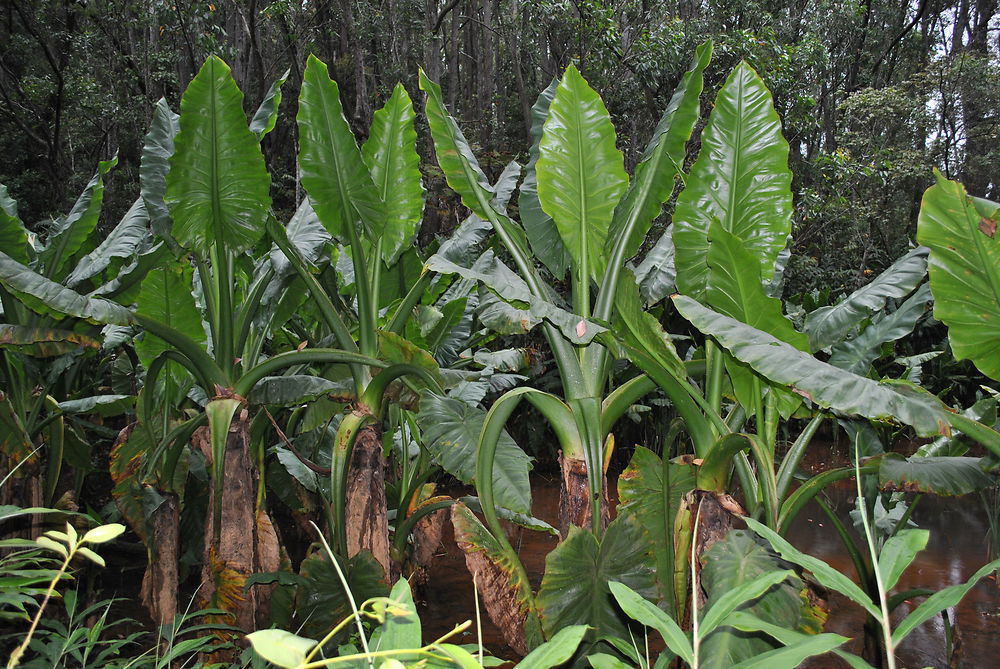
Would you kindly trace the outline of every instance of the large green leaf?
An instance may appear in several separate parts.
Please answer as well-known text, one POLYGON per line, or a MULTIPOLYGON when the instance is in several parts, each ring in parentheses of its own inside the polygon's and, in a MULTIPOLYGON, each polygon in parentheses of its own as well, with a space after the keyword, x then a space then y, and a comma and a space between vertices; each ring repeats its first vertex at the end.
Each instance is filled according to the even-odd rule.
MULTIPOLYGON (((352 613, 350 602, 339 577, 326 554, 318 552, 307 557, 300 566, 301 581, 296 590, 296 612, 302 633, 322 639, 335 626, 352 613)), ((340 565, 345 574, 348 585, 356 602, 362 602, 371 597, 385 596, 389 593, 382 568, 369 552, 363 551, 340 565)))
POLYGON ((890 453, 881 458, 879 469, 879 483, 884 490, 929 493, 944 496, 958 496, 980 491, 995 485, 996 480, 981 469, 981 458, 946 456, 915 456, 908 458, 895 453, 890 453))
POLYGON ((610 225, 615 209, 628 183, 623 154, 616 148, 616 134, 605 105, 598 94, 588 85, 574 65, 570 65, 565 72, 550 106, 539 148, 540 155, 536 167, 539 200, 544 211, 552 217, 564 244, 574 261, 574 272, 579 282, 602 279, 608 256, 606 245, 610 225))
POLYGON ((797 331, 782 312, 782 304, 779 299, 768 297, 764 290, 757 262, 741 240, 717 223, 710 225, 707 259, 709 270, 707 289, 705 296, 709 305, 718 312, 765 332, 803 351, 808 350, 808 342, 805 335, 797 331))
POLYGON ((311 199, 317 214, 331 235, 349 240, 347 225, 356 226, 359 221, 372 239, 377 237, 384 206, 345 117, 337 83, 330 79, 326 64, 310 54, 304 76, 297 117, 300 136, 299 164, 302 174, 301 180, 311 199))
POLYGON ((536 166, 539 156, 539 149, 544 123, 559 83, 558 79, 553 79, 549 86, 539 95, 531 109, 532 125, 530 131, 532 142, 529 152, 529 161, 525 169, 525 176, 519 190, 518 203, 520 218, 532 251, 537 259, 558 279, 562 279, 571 262, 569 254, 552 219, 543 209, 539 201, 536 166))
POLYGON ((756 72, 747 63, 740 63, 723 85, 702 136, 700 153, 687 178, 685 187, 678 197, 674 218, 673 240, 676 245, 677 287, 688 296, 701 297, 708 285, 707 257, 709 228, 716 221, 741 240, 756 260, 763 280, 770 281, 777 256, 786 243, 791 227, 791 173, 788 168, 788 145, 781 133, 781 125, 768 90, 756 72))
POLYGON ((947 409, 934 396, 903 384, 882 383, 850 373, 823 362, 763 332, 707 308, 689 297, 678 295, 673 298, 679 312, 705 334, 713 337, 737 359, 747 364, 758 373, 775 383, 790 386, 797 392, 822 407, 881 421, 897 421, 910 425, 923 437, 949 433, 947 409))
POLYGON ((694 466, 671 461, 663 462, 654 452, 637 445, 634 455, 617 482, 620 501, 619 515, 632 515, 645 532, 645 539, 651 547, 651 554, 655 560, 657 583, 660 599, 667 603, 667 610, 675 610, 673 579, 674 559, 674 522, 683 496, 695 487, 696 470, 694 466))
POLYGON ((61 280, 66 263, 80 250, 92 235, 98 223, 103 202, 104 188, 104 177, 117 163, 118 159, 116 155, 112 160, 99 162, 98 170, 78 198, 68 215, 63 218, 58 219, 50 232, 47 246, 40 255, 40 263, 46 276, 56 280, 61 280))
POLYGON ((610 524, 600 540, 591 532, 571 525, 568 537, 546 557, 546 568, 537 597, 538 604, 541 611, 543 630, 549 635, 566 626, 576 624, 590 625, 594 630, 595 637, 608 636, 628 637, 628 632, 608 585, 608 581, 618 581, 628 586, 642 597, 653 598, 655 591, 654 576, 648 564, 647 547, 642 537, 642 530, 634 520, 622 516, 610 524))
MULTIPOLYGON (((708 611, 718 605, 724 596, 742 586, 782 570, 783 566, 777 557, 754 541, 751 535, 744 531, 737 530, 728 533, 724 539, 713 544, 703 557, 702 584, 709 596, 706 606, 708 611)), ((823 616, 812 610, 800 579, 792 576, 771 587, 763 595, 739 605, 737 610, 748 612, 759 618, 782 627, 815 633, 822 630, 823 616)), ((774 648, 775 644, 761 635, 748 635, 725 626, 728 615, 721 619, 721 626, 707 636, 702 645, 701 663, 706 667, 728 667, 774 648)))
POLYGON ((170 159, 174 151, 174 141, 179 129, 179 116, 170 109, 165 99, 160 98, 155 107, 150 127, 145 137, 139 173, 140 181, 140 192, 150 218, 152 228, 157 235, 164 237, 170 235, 171 223, 170 214, 164 199, 166 192, 166 176, 170 169, 170 159))
POLYGON ((926 304, 932 300, 929 284, 924 284, 895 311, 872 323, 852 339, 838 343, 832 349, 828 363, 858 374, 866 374, 873 361, 880 357, 883 344, 897 340, 909 334, 926 311, 926 304))
POLYGON ((713 45, 710 40, 699 46, 689 69, 685 74, 662 115, 635 171, 635 175, 614 215, 609 236, 613 241, 625 234, 623 259, 636 253, 645 237, 651 223, 660 213, 662 205, 670 198, 675 186, 675 180, 684 162, 687 144, 699 116, 701 94, 703 87, 703 72, 711 60, 713 45))
POLYGON ((130 324, 130 315, 127 309, 116 303, 99 298, 89 298, 48 279, 13 259, 0 250, 0 282, 29 308, 38 313, 57 317, 72 316, 86 319, 92 322, 108 324, 125 325, 130 324))
POLYGON ((81 282, 92 277, 108 268, 114 258, 127 258, 137 253, 142 243, 149 235, 147 228, 149 220, 143 200, 138 197, 120 222, 95 249, 80 259, 65 281, 65 285, 72 287, 81 282))
POLYGON ((271 202, 269 194, 270 180, 256 136, 249 130, 242 105, 244 96, 233 79, 229 67, 217 57, 211 55, 190 83, 181 100, 180 130, 174 140, 175 147, 166 179, 165 201, 173 221, 172 236, 184 247, 207 255, 214 245, 238 254, 252 247, 263 235, 271 202))
POLYGON ((836 305, 819 308, 809 313, 805 322, 805 329, 809 337, 810 347, 814 352, 828 347, 840 341, 873 312, 883 309, 888 298, 903 298, 915 289, 926 274, 928 249, 924 247, 917 247, 899 259, 872 281, 854 292, 836 305))
POLYGON ((381 109, 375 112, 369 136, 362 148, 362 154, 378 193, 384 202, 385 213, 372 239, 382 240, 382 257, 388 267, 394 264, 405 247, 411 243, 421 219, 424 203, 419 164, 420 160, 416 150, 416 133, 413 122, 415 116, 410 98, 401 84, 397 84, 391 97, 381 109))
POLYGON ((951 348, 957 360, 970 358, 982 372, 993 379, 1000 379, 1000 252, 1000 239, 996 235, 1000 212, 997 204, 969 198, 961 184, 938 176, 938 182, 924 193, 918 222, 918 241, 931 249, 929 264, 931 287, 935 302, 934 316, 948 326, 951 348))
POLYGON ((438 162, 450 187, 460 195, 464 204, 481 218, 485 220, 489 217, 482 203, 488 203, 495 194, 472 151, 467 140, 455 121, 448 113, 443 101, 440 85, 430 80, 421 68, 419 75, 420 88, 427 94, 425 111, 433 140, 438 162))
POLYGON ((422 644, 421 624, 408 582, 405 578, 401 578, 393 587, 388 596, 397 604, 386 612, 386 620, 381 626, 377 644, 378 650, 403 650, 420 648, 422 644))
MULTIPOLYGON (((207 340, 200 315, 192 293, 193 270, 189 264, 181 262, 165 263, 151 271, 142 282, 137 302, 137 313, 155 320, 185 335, 200 346, 204 346, 207 340)), ((173 346, 147 331, 141 339, 136 341, 135 348, 140 359, 147 368, 158 355, 167 350, 173 350, 173 346)))
MULTIPOLYGON (((476 456, 479 440, 486 414, 480 409, 471 407, 460 399, 445 397, 426 391, 421 394, 420 407, 417 419, 425 446, 444 469, 466 483, 474 483, 476 456)), ((493 478, 494 490, 497 504, 516 512, 530 514, 531 496, 528 474, 530 467, 530 459, 504 430, 498 442, 493 478)))
POLYGON ((0 184, 0 248, 16 261, 26 265, 29 263, 27 230, 18 216, 17 204, 15 200, 9 196, 6 185, 0 184))

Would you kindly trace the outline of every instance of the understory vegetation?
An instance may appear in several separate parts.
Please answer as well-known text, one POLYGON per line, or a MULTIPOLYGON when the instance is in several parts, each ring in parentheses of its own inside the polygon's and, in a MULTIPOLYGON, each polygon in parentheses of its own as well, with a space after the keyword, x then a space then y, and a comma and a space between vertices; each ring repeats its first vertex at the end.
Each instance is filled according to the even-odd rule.
MULTIPOLYGON (((1000 564, 985 553, 971 578, 934 590, 903 588, 901 579, 932 538, 912 520, 923 496, 996 496, 1000 449, 1000 246, 995 185, 976 168, 980 143, 960 139, 927 165, 915 159, 907 183, 920 191, 912 229, 897 225, 860 262, 862 280, 830 283, 852 267, 810 253, 854 254, 833 224, 819 236, 808 220, 822 207, 862 208, 871 231, 888 212, 873 204, 830 200, 796 182, 804 148, 795 104, 776 99, 752 57, 723 39, 676 47, 685 66, 648 127, 620 122, 587 71, 582 51, 524 109, 524 143, 508 161, 455 115, 455 88, 441 88, 441 52, 372 101, 355 77, 353 108, 333 64, 311 54, 265 86, 251 107, 226 59, 210 54, 192 74, 175 106, 164 97, 154 104, 138 158, 106 154, 66 211, 42 221, 0 184, 0 646, 12 667, 484 667, 514 660, 521 667, 795 667, 817 655, 853 668, 897 666, 897 652, 921 624, 940 618, 948 631, 938 662, 960 661, 950 611, 1000 564), (477 618, 430 639, 415 600, 434 586, 434 554, 453 535, 476 590, 477 618), (846 574, 796 546, 791 526, 806 509, 822 509, 850 560, 846 574), (553 472, 559 488, 555 523, 536 518, 532 468, 553 472), (518 538, 537 531, 554 537, 540 574, 526 567, 518 538), (849 635, 827 631, 834 597, 865 621, 849 635), (809 453, 828 452, 831 438, 847 444, 846 457, 808 468, 809 453), (473 643, 487 616, 503 636, 503 648, 473 643), (293 168, 269 158, 275 135, 294 147, 293 168), (444 206, 457 223, 426 233, 431 208, 444 206), (828 494, 849 487, 852 511, 838 516, 828 494), (951 177, 951 159, 968 164, 968 187, 951 177), (109 199, 111 180, 131 179, 109 199)), ((847 142, 862 142, 874 115, 904 104, 905 92, 883 88, 850 98, 847 142)), ((830 175, 854 160, 845 148, 809 164, 830 175)), ((276 2, 266 9, 292 18, 296 10, 276 2)), ((578 7, 581 22, 606 3, 578 7)))

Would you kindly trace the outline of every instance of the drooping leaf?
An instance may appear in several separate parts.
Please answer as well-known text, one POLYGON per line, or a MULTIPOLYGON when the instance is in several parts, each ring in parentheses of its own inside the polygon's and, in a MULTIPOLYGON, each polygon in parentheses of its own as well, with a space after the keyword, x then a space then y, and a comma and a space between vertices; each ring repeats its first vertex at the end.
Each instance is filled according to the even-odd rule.
POLYGON ((164 199, 166 192, 166 176, 170 168, 170 159, 174 151, 174 141, 179 129, 179 116, 170 109, 165 99, 161 98, 154 108, 153 116, 149 130, 145 138, 139 172, 141 196, 145 204, 153 229, 157 235, 164 237, 170 235, 171 225, 170 214, 164 199))
MULTIPOLYGON (((473 407, 459 399, 440 396, 426 391, 421 393, 420 408, 417 418, 425 445, 439 464, 448 472, 466 483, 474 483, 477 446, 486 414, 483 410, 473 407)), ((499 439, 493 476, 494 491, 497 504, 516 512, 530 514, 531 496, 528 474, 530 467, 530 459, 504 430, 499 439)))
POLYGON ((15 200, 9 196, 7 187, 0 183, 0 248, 17 262, 27 265, 30 260, 28 253, 28 236, 26 228, 18 215, 17 204, 15 200))
POLYGON ((13 259, 0 250, 0 282, 18 298, 25 306, 42 315, 52 315, 58 318, 65 316, 73 316, 97 323, 125 325, 130 322, 129 310, 116 303, 99 298, 89 298, 48 279, 13 259))
POLYGON ((286 70, 281 76, 272 83, 249 124, 249 129, 261 140, 275 127, 278 112, 282 99, 281 89, 289 76, 290 70, 286 70))
POLYGON ((541 612, 543 629, 549 634, 571 624, 586 624, 593 628, 595 637, 610 635, 628 638, 628 632, 608 585, 609 581, 622 582, 643 597, 650 598, 655 593, 654 576, 647 562, 646 546, 642 539, 642 530, 634 520, 623 517, 611 522, 600 541, 592 532, 571 525, 568 537, 547 556, 545 572, 537 597, 541 612))
POLYGON ((580 281, 588 277, 596 281, 602 280, 607 260, 606 240, 614 211, 628 183, 623 154, 616 148, 616 135, 607 110, 599 95, 588 85, 574 65, 569 65, 550 105, 539 148, 540 155, 536 165, 539 200, 544 211, 553 218, 562 241, 575 263, 574 271, 580 281))
POLYGON ((510 554, 501 547, 499 543, 476 516, 462 502, 452 506, 451 516, 456 542, 466 556, 466 564, 482 586, 481 594, 492 619, 497 623, 509 644, 524 653, 541 642, 542 633, 531 586, 523 570, 517 567, 510 554))
POLYGON ((59 280, 64 276, 63 269, 68 261, 82 248, 97 227, 103 202, 104 188, 104 177, 118 162, 117 155, 109 161, 99 161, 98 170, 78 198, 68 215, 58 220, 49 235, 47 247, 40 254, 41 267, 48 278, 59 280))
POLYGON ((18 325, 0 324, 0 348, 12 349, 34 357, 55 357, 79 349, 86 348, 97 350, 101 347, 100 342, 88 336, 71 331, 42 328, 34 328, 18 325))
POLYGON ((483 285, 479 286, 479 304, 476 311, 476 317, 483 326, 498 334, 505 335, 525 334, 541 322, 541 318, 533 316, 530 309, 519 308, 505 301, 483 285))
POLYGON ((566 338, 576 344, 587 344, 598 334, 607 330, 595 322, 582 319, 578 316, 558 307, 549 301, 536 298, 523 280, 496 258, 492 251, 485 251, 471 268, 460 266, 437 254, 428 259, 425 265, 426 269, 444 273, 455 273, 469 279, 480 281, 506 300, 527 305, 531 314, 538 318, 544 318, 557 327, 566 338))
POLYGON ((77 284, 98 274, 106 269, 114 258, 126 258, 138 252, 141 244, 148 236, 147 228, 149 220, 142 198, 138 198, 126 213, 120 222, 95 249, 80 259, 64 282, 69 287, 73 287, 77 284))
POLYGON ((873 361, 879 357, 882 345, 899 339, 909 334, 926 310, 926 306, 932 299, 929 284, 924 284, 892 313, 871 324, 852 339, 838 343, 832 349, 828 363, 858 374, 866 374, 873 361))
POLYGON ((424 203, 414 125, 415 116, 409 95, 401 84, 397 84, 392 95, 382 108, 375 112, 369 136, 362 147, 362 156, 377 190, 385 205, 384 217, 371 240, 382 241, 382 258, 388 267, 394 264, 406 246, 412 242, 422 216, 424 203))
POLYGON ((700 98, 703 87, 703 72, 711 60, 713 45, 710 40, 698 46, 692 62, 663 113, 635 171, 635 175, 624 197, 615 212, 609 236, 614 241, 626 234, 623 258, 635 255, 649 229, 650 223, 659 215, 663 204, 668 201, 675 187, 675 180, 684 162, 686 147, 699 116, 700 98))
POLYGON ((675 263, 675 249, 672 236, 673 226, 667 228, 640 263, 631 268, 640 289, 640 293, 647 306, 655 304, 675 291, 676 272, 675 263))
POLYGON ((903 384, 882 383, 850 373, 823 362, 763 332, 706 308, 689 297, 678 295, 672 299, 681 314, 704 333, 713 337, 737 359, 747 364, 764 377, 775 383, 789 386, 821 407, 834 409, 844 413, 860 415, 874 420, 897 421, 910 425, 921 435, 926 436, 949 433, 947 410, 936 397, 903 384))
POLYGON ((299 374, 295 375, 265 377, 256 383, 247 398, 249 404, 264 405, 293 406, 310 402, 340 389, 340 385, 321 377, 299 374))
MULTIPOLYGON (((558 537, 559 533, 557 529, 548 523, 536 517, 521 513, 517 513, 503 507, 496 507, 496 511, 498 518, 521 526, 536 531, 543 532, 558 537)), ((482 514, 482 506, 478 497, 472 496, 465 496, 458 499, 471 510, 479 514, 482 514)))
POLYGON ((982 372, 993 379, 1000 379, 1000 286, 1000 239, 996 235, 996 224, 1000 219, 1000 208, 994 203, 969 198, 962 185, 938 175, 938 182, 924 193, 918 222, 918 241, 931 249, 929 263, 931 290, 934 296, 934 317, 948 325, 952 351, 958 360, 971 359, 982 372))
POLYGON ((791 227, 791 173, 788 167, 788 145, 781 133, 781 125, 768 90, 756 72, 744 62, 739 64, 721 88, 701 139, 700 153, 687 178, 685 188, 679 195, 673 220, 678 289, 689 296, 700 298, 708 285, 708 233, 713 222, 717 222, 727 231, 739 238, 758 263, 760 276, 770 281, 777 256, 786 243, 791 227))
POLYGON ((537 259, 544 264, 555 278, 562 279, 571 261, 569 254, 551 217, 543 210, 539 200, 536 167, 539 156, 539 146, 542 136, 543 126, 559 83, 558 79, 554 79, 539 95, 531 109, 532 124, 530 130, 532 144, 529 150, 529 161, 526 167, 524 179, 519 190, 518 202, 520 218, 532 251, 537 259))
POLYGON ((299 166, 302 172, 301 180, 321 221, 330 233, 346 242, 349 238, 346 226, 362 226, 371 240, 377 237, 384 208, 382 201, 362 158, 360 149, 344 115, 338 84, 330 79, 326 64, 310 54, 305 72, 299 103, 297 118, 300 136, 299 166))
POLYGON ((175 147, 166 179, 165 201, 173 221, 172 236, 184 247, 206 254, 214 245, 237 254, 250 248, 264 235, 266 219, 271 203, 269 192, 270 180, 256 136, 249 130, 242 105, 244 96, 233 79, 228 66, 218 57, 210 56, 190 83, 181 100, 180 129, 174 140, 175 147))
POLYGON ((996 480, 981 469, 981 458, 945 456, 915 456, 907 458, 895 453, 888 453, 879 462, 879 483, 883 490, 906 492, 916 492, 929 493, 944 496, 958 496, 980 491, 995 485, 996 480))
POLYGON ((925 247, 917 247, 893 263, 890 267, 869 283, 855 291, 836 305, 819 308, 809 313, 805 322, 805 330, 809 337, 810 347, 813 352, 826 348, 841 340, 864 319, 876 311, 883 309, 888 299, 905 297, 922 281, 927 271, 927 256, 930 250, 925 247))
POLYGON ((106 417, 116 416, 132 411, 136 399, 134 395, 97 395, 84 398, 59 402, 58 407, 62 412, 70 414, 89 414, 94 413, 106 417))

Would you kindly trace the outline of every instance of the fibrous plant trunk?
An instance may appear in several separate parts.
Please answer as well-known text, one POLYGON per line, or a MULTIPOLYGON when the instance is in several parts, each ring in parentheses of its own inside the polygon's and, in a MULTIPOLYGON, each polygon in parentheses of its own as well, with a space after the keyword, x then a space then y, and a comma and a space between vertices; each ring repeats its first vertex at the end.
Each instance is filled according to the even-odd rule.
POLYGON ((500 631, 508 645, 523 656, 529 652, 525 624, 529 613, 512 581, 512 573, 498 564, 484 544, 487 534, 468 509, 461 504, 457 504, 452 507, 451 515, 456 543, 463 552, 468 570, 473 575, 476 588, 490 618, 500 631))
POLYGON ((140 592, 140 600, 154 622, 158 625, 167 625, 172 622, 177 611, 178 571, 180 505, 177 496, 169 493, 163 495, 163 501, 153 512, 147 523, 152 540, 148 541, 149 561, 143 576, 140 592))
MULTIPOLYGON (((280 566, 277 537, 272 524, 265 512, 256 507, 256 472, 249 454, 249 421, 246 410, 242 410, 234 417, 227 435, 224 484, 221 492, 211 484, 205 530, 205 546, 201 594, 210 606, 224 609, 233 615, 236 625, 247 630, 255 630, 260 623, 266 626, 269 616, 269 586, 256 585, 244 591, 245 580, 253 573, 277 571, 280 566), (222 516, 219 537, 213 537, 213 511, 217 495, 221 495, 222 516)), ((210 434, 207 428, 198 428, 192 437, 193 444, 211 461, 212 455, 210 434)))
MULTIPOLYGON (((566 538, 571 524, 590 530, 592 517, 586 461, 560 455, 560 462, 562 474, 560 493, 559 528, 562 537, 566 538)), ((606 528, 610 521, 610 506, 606 479, 602 487, 603 493, 601 501, 601 528, 606 528)))
POLYGON ((351 463, 348 475, 346 513, 346 532, 348 555, 352 557, 362 551, 369 551, 384 569, 386 574, 390 574, 390 559, 385 487, 385 461, 379 430, 375 425, 369 424, 359 430, 351 455, 351 463))
POLYGON ((675 553, 677 560, 690 564, 691 536, 697 537, 694 548, 695 560, 695 573, 690 576, 695 579, 694 591, 699 599, 696 603, 699 609, 705 604, 704 594, 700 579, 702 556, 718 541, 724 538, 747 513, 736 500, 726 493, 695 489, 684 495, 678 516, 686 521, 686 526, 678 527, 675 539, 675 553), (686 541, 682 541, 681 533, 687 533, 686 541))

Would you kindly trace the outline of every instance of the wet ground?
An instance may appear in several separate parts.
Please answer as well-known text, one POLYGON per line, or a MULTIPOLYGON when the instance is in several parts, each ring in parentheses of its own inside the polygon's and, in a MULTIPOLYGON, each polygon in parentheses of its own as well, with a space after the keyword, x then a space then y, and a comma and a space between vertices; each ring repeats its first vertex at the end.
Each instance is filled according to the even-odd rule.
MULTIPOLYGON (((901 580, 897 589, 926 588, 936 591, 965 580, 987 562, 988 528, 979 496, 959 498, 924 497, 912 516, 917 525, 931 531, 930 542, 901 580)), ((475 620, 474 590, 463 556, 452 540, 450 523, 444 536, 444 545, 429 573, 429 586, 423 589, 421 618, 429 641, 465 619, 475 620)), ((992 575, 974 587, 956 609, 962 667, 1000 667, 1000 588, 992 575)), ((787 537, 798 549, 823 559, 842 572, 854 578, 854 570, 847 553, 823 511, 817 505, 810 505, 801 512, 787 537)), ((939 616, 920 627, 904 641, 897 655, 900 667, 946 667, 944 625, 939 616)), ((536 588, 540 580, 546 554, 556 545, 556 538, 527 530, 517 532, 514 543, 536 588)), ((831 612, 826 629, 855 639, 849 650, 860 653, 863 618, 860 607, 834 594, 829 601, 831 612)), ((558 479, 538 477, 534 478, 534 515, 554 524, 558 511, 558 479)), ((486 648, 501 657, 516 657, 482 610, 482 639, 486 648)), ((855 498, 850 483, 832 491, 830 499, 839 516, 846 518, 855 498)), ((847 666, 838 659, 825 655, 804 666, 819 668, 847 666)), ((476 636, 474 627, 458 643, 475 643, 476 636)), ((452 490, 451 494, 467 494, 461 490, 452 490)))

